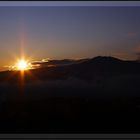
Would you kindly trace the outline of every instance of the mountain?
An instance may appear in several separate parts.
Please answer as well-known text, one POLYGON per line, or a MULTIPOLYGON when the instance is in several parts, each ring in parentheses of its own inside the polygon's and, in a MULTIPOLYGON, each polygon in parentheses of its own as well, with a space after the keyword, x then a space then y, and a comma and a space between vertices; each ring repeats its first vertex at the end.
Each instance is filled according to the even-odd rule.
POLYGON ((76 64, 69 66, 69 68, 71 71, 75 76, 87 79, 94 79, 98 77, 102 77, 102 78, 114 76, 128 74, 135 74, 140 73, 140 63, 139 63, 135 61, 126 61, 122 60, 112 57, 105 57, 100 56, 93 58, 82 63, 76 64))
MULTIPOLYGON (((87 81, 94 81, 98 79, 102 80, 113 76, 125 75, 132 74, 130 75, 140 74, 140 63, 139 63, 135 61, 126 61, 115 58, 113 57, 99 56, 89 59, 75 60, 70 60, 66 59, 62 60, 53 60, 49 62, 46 62, 47 65, 55 65, 55 67, 43 67, 36 69, 30 70, 30 72, 26 71, 25 72, 25 79, 32 81, 36 79, 43 80, 49 80, 60 79, 58 80, 64 79, 68 79, 69 77, 73 77, 87 81)), ((6 76, 9 80, 10 78, 14 80, 15 79, 19 79, 20 75, 20 72, 16 71, 12 71, 14 72, 2 72, 0 73, 0 77, 1 81, 5 80, 6 78, 6 76)))

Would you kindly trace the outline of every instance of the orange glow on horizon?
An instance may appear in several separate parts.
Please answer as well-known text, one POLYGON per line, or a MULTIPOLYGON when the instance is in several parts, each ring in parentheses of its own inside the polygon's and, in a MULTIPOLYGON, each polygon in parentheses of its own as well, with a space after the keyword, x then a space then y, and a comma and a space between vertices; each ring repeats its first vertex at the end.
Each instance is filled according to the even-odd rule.
POLYGON ((15 70, 19 70, 22 71, 31 69, 32 67, 31 62, 30 64, 27 60, 23 59, 20 59, 16 64, 14 67, 15 67, 15 70))

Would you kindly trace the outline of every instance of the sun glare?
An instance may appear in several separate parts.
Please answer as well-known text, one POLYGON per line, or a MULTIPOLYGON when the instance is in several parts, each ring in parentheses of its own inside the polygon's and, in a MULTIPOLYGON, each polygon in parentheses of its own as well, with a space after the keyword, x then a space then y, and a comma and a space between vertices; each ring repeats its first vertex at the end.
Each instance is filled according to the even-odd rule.
POLYGON ((21 70, 25 70, 27 67, 27 62, 24 60, 20 60, 17 65, 18 69, 21 70))
POLYGON ((30 60, 28 59, 20 58, 22 59, 17 59, 14 65, 7 66, 10 72, 11 71, 23 71, 28 70, 35 69, 34 65, 32 63, 31 58, 30 60))
POLYGON ((30 69, 30 62, 29 64, 26 60, 22 59, 24 60, 19 60, 16 66, 17 70, 23 70, 21 71, 25 70, 30 69))

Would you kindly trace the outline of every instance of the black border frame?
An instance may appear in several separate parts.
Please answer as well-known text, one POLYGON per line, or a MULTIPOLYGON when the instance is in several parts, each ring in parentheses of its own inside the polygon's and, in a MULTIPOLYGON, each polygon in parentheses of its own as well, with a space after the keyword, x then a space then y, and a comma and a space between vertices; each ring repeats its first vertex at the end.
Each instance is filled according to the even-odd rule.
MULTIPOLYGON (((75 139, 96 139, 100 140, 104 139, 108 140, 112 139, 116 140, 121 139, 130 139, 128 140, 135 139, 140 139, 140 133, 138 134, 101 134, 103 133, 97 134, 14 134, 16 133, 12 134, 8 134, 8 133, 6 134, 0 134, 0 139, 52 139, 50 140, 59 139, 70 139, 68 140, 75 139)), ((127 1, 120 1, 125 3, 125 2, 132 3, 130 2, 139 3, 139 5, 135 4, 131 6, 140 6, 140 1, 133 1, 129 0, 127 1)), ((116 1, 110 1, 112 0, 104 1, 106 0, 98 1, 90 1, 88 0, 89 3, 92 2, 120 2, 119 1, 116 1)), ((17 1, 20 2, 36 2, 34 1, 17 1)), ((5 1, 8 2, 16 2, 14 1, 5 1)), ((56 0, 55 0, 54 2, 60 2, 56 0)), ((48 2, 43 0, 42 2, 48 2)), ((81 2, 83 1, 78 1, 78 0, 77 1, 77 2, 81 2)), ((64 1, 67 2, 72 2, 70 1, 64 1)), ((6 2, 4 1, 0 1, 1 2, 6 2)), ((76 2, 76 1, 72 1, 75 2, 76 2)), ((130 6, 132 5, 127 5, 130 6)), ((51 2, 50 0, 49 2, 51 2)), ((1 4, 0 6, 1 8, 1 4)), ((61 1, 62 3, 62 0, 61 1)))

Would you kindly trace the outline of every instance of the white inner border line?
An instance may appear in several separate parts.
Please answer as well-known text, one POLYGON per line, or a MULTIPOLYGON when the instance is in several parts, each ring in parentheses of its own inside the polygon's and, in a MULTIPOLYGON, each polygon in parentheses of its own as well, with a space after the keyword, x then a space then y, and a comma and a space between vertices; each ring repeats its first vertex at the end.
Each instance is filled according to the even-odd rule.
POLYGON ((0 1, 0 6, 140 6, 140 1, 0 1))

